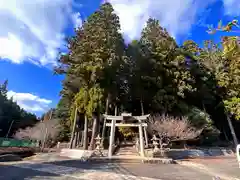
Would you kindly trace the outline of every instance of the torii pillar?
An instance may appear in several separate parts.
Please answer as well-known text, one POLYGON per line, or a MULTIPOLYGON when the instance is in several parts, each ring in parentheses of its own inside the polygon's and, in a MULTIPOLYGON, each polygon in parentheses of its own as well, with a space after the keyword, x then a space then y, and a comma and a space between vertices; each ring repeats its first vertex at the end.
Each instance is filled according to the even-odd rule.
POLYGON ((115 136, 115 126, 116 120, 112 119, 111 126, 110 135, 109 146, 108 157, 111 158, 112 157, 113 149, 114 142, 115 136))
MULTIPOLYGON (((140 153, 141 157, 144 157, 145 156, 144 151, 144 143, 143 128, 143 124, 145 123, 141 122, 145 120, 151 115, 149 113, 148 115, 136 116, 133 117, 139 121, 139 127, 138 125, 139 129, 139 133, 140 149, 140 153)), ((146 141, 148 140, 146 139, 145 139, 146 141)))
POLYGON ((123 116, 118 116, 104 115, 106 119, 111 120, 111 125, 110 123, 106 123, 108 124, 106 125, 111 127, 110 133, 109 144, 108 157, 110 158, 112 157, 113 149, 115 134, 115 127, 118 126, 132 127, 136 127, 136 125, 139 129, 139 133, 140 147, 140 154, 143 158, 144 156, 144 141, 143 130, 143 126, 147 126, 147 124, 142 122, 142 121, 147 119, 149 116, 150 115, 136 116, 131 116, 131 114, 130 114, 125 113, 121 115, 123 116), (116 124, 116 120, 121 121, 125 118, 123 117, 132 117, 137 120, 138 120, 138 122, 137 124, 119 123, 116 124))

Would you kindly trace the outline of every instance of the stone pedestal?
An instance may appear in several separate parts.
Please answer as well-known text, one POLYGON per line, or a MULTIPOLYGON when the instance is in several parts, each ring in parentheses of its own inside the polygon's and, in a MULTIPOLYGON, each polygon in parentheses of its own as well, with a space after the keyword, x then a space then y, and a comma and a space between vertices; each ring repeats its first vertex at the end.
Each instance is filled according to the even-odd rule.
POLYGON ((93 151, 88 150, 72 149, 62 149, 60 153, 60 156, 67 157, 74 159, 84 159, 82 158, 86 159, 90 157, 92 155, 93 151))

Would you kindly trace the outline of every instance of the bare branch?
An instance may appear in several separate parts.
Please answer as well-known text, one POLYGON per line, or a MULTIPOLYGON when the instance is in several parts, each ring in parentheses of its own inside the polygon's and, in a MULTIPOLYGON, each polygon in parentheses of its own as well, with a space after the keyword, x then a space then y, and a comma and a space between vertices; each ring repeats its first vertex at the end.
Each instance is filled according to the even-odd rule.
POLYGON ((53 140, 55 140, 57 137, 60 131, 59 123, 58 120, 54 119, 37 123, 34 127, 28 127, 24 129, 21 129, 16 132, 14 136, 16 139, 20 139, 35 140, 43 142, 44 141, 44 137, 46 137, 46 141, 53 140))
POLYGON ((176 140, 184 140, 193 139, 200 135, 202 131, 202 129, 197 129, 193 127, 186 117, 176 117, 165 115, 155 115, 150 118, 148 124, 148 130, 152 135, 156 134, 161 138, 165 138, 171 140, 171 141, 176 140))

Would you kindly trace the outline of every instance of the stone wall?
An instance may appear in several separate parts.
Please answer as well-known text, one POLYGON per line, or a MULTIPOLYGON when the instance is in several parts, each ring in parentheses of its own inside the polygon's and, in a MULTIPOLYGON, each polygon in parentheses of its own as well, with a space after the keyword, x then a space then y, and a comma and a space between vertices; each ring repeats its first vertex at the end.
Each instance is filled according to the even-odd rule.
POLYGON ((61 149, 65 148, 69 148, 70 144, 69 142, 60 142, 62 143, 59 142, 56 146, 56 148, 61 149))
MULTIPOLYGON (((232 149, 220 148, 208 148, 202 149, 204 148, 201 148, 197 149, 192 149, 188 150, 182 149, 171 149, 167 151, 164 152, 164 156, 167 157, 175 159, 194 158, 212 157, 221 156, 234 156, 235 154, 232 149)), ((152 149, 146 149, 145 151, 145 155, 148 157, 161 157, 160 152, 155 153, 154 154, 152 149)))

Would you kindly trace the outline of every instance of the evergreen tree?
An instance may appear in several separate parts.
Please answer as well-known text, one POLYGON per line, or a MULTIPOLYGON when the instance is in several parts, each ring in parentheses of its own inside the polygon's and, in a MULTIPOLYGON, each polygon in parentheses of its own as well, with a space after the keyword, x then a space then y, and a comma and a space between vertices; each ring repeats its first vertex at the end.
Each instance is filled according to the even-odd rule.
POLYGON ((27 112, 21 108, 20 107, 17 103, 12 100, 14 99, 8 99, 7 96, 8 88, 7 90, 8 82, 9 81, 4 81, 4 83, 0 85, 0 133, 0 137, 4 137, 6 136, 11 137, 18 129, 27 127, 28 126, 33 126, 37 121, 37 120, 36 116, 32 114, 27 112))

